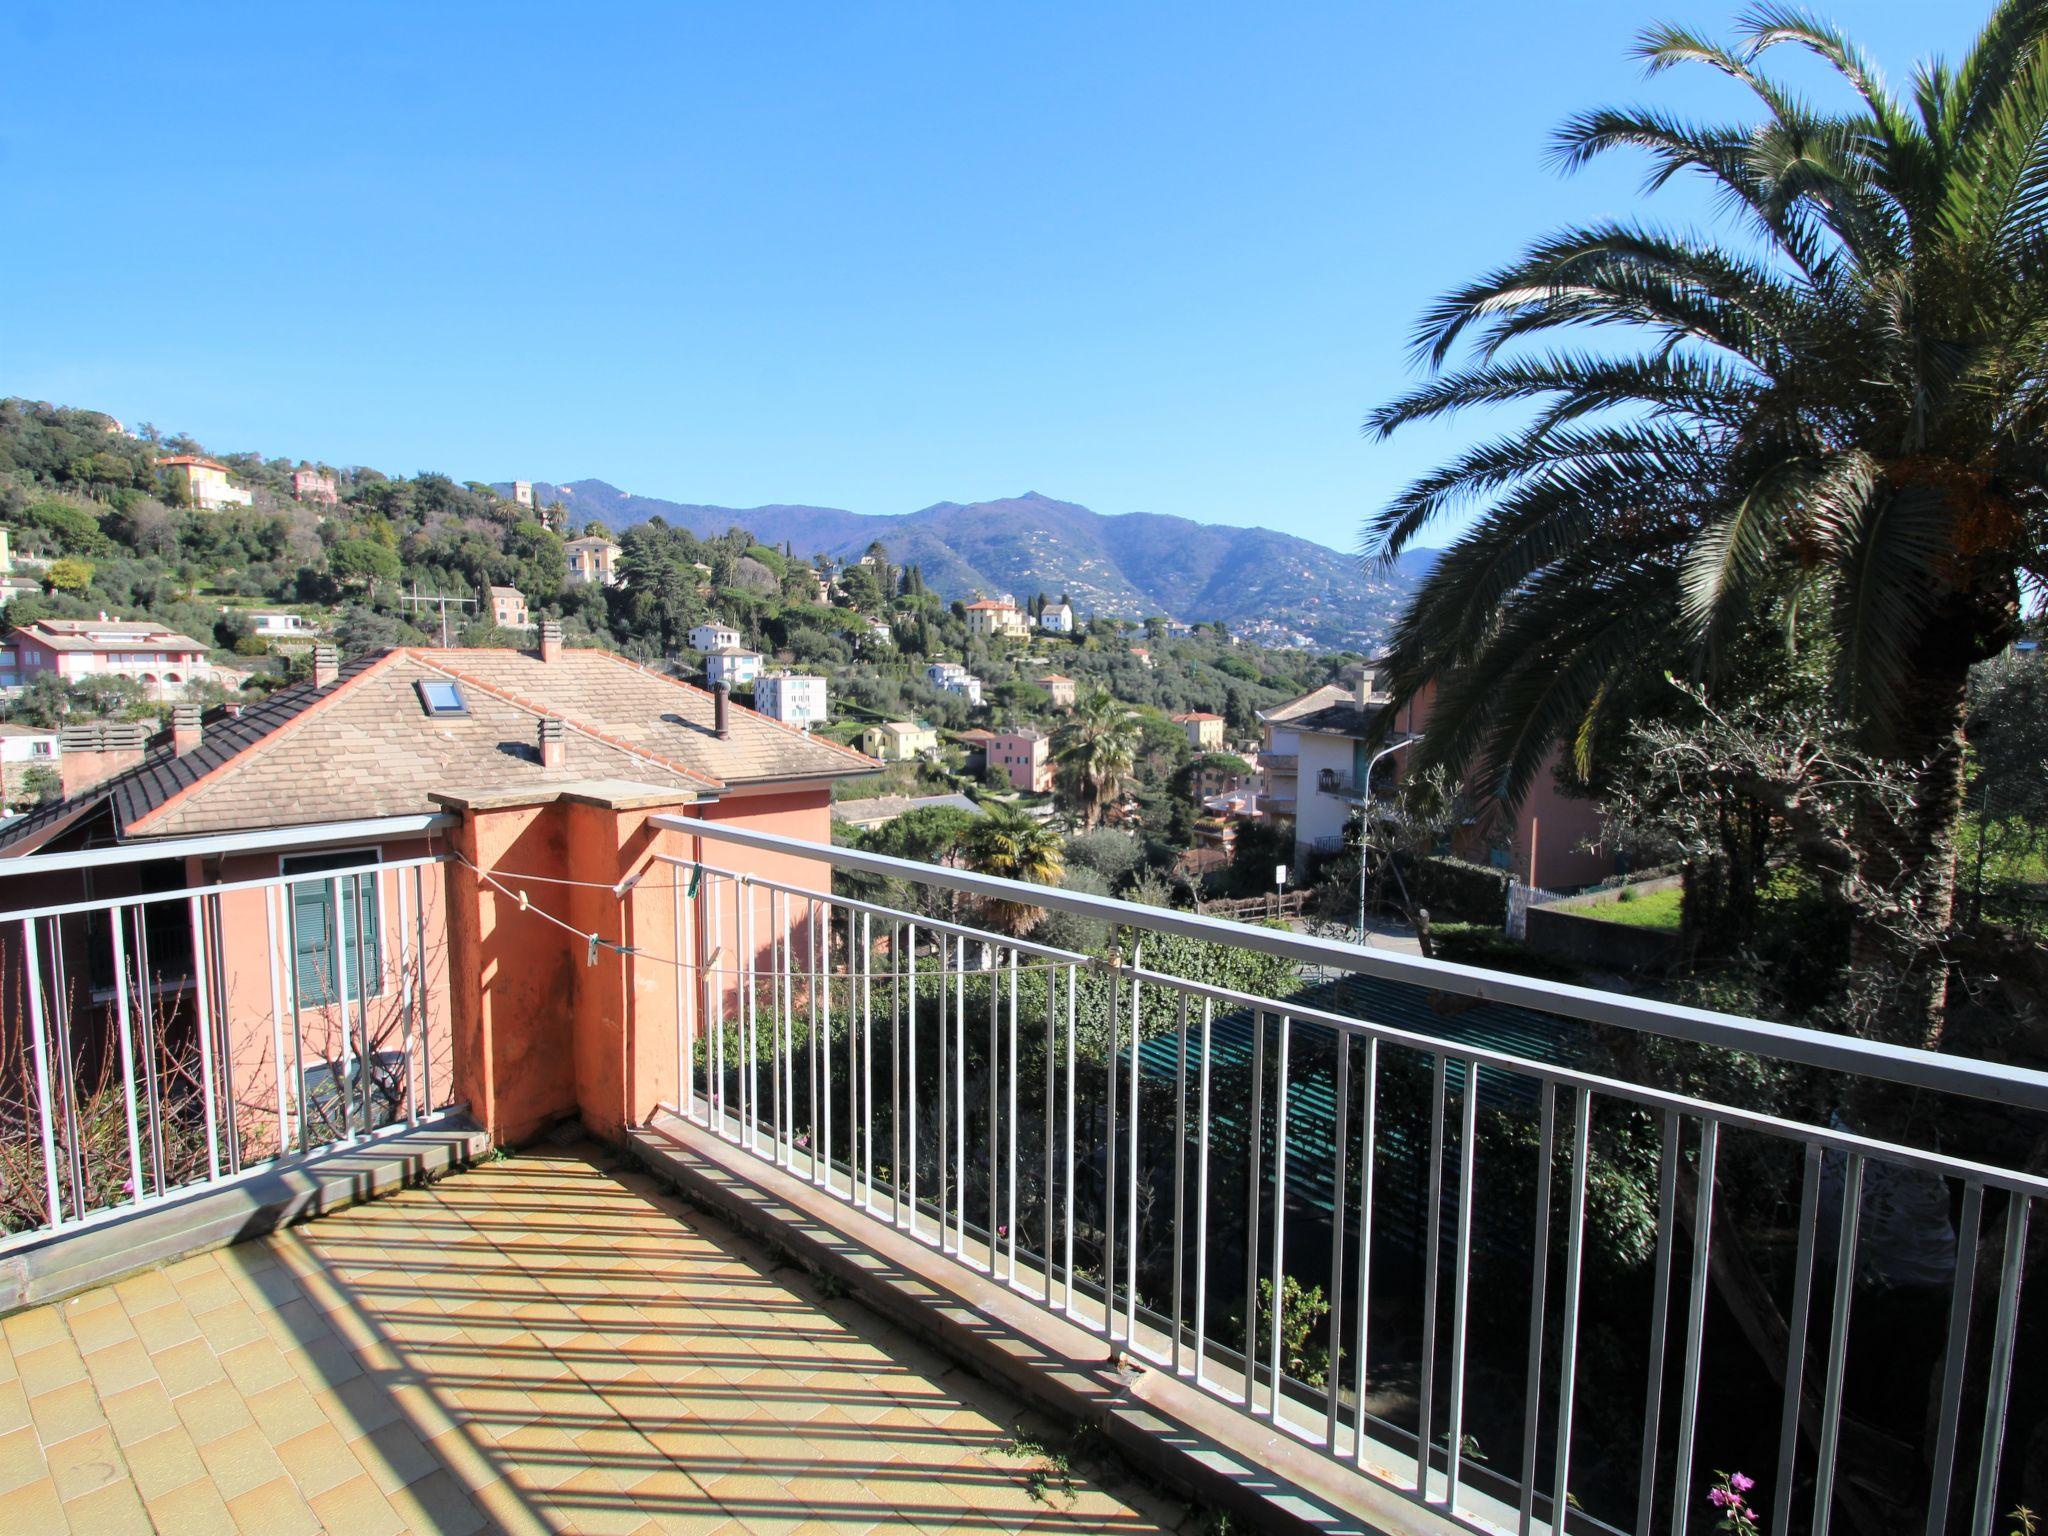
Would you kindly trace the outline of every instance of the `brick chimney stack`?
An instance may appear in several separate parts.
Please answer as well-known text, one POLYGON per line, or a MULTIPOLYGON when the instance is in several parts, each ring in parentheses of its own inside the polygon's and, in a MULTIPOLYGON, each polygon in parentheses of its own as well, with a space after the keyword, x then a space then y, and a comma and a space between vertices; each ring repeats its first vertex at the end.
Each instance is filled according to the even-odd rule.
POLYGON ((201 712, 196 704, 181 704, 174 707, 171 714, 171 744, 175 756, 183 757, 198 749, 202 742, 201 712))
POLYGON ((539 741, 541 764, 545 769, 561 769, 566 767, 566 726, 562 718, 544 717, 539 721, 539 741))
POLYGON ((67 797, 82 792, 109 777, 141 762, 148 751, 148 732, 141 722, 67 724, 60 728, 60 753, 59 768, 61 791, 67 797))
POLYGON ((330 645, 316 645, 312 654, 312 681, 316 687, 323 688, 330 686, 338 680, 339 668, 338 650, 330 645))
POLYGON ((553 663, 560 659, 562 652, 562 632, 560 624, 554 621, 544 621, 539 627, 539 658, 545 663, 553 663))
POLYGON ((714 690, 715 712, 715 736, 720 739, 727 739, 730 735, 730 685, 721 681, 714 690))

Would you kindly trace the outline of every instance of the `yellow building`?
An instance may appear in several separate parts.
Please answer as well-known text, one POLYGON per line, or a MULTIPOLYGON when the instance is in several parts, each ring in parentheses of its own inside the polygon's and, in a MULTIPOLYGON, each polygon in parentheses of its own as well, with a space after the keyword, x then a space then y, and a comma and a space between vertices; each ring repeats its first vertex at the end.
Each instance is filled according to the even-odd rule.
POLYGON ((228 506, 247 506, 253 502, 253 492, 230 484, 228 466, 198 455, 182 454, 160 458, 156 466, 166 477, 173 489, 180 491, 191 505, 206 510, 215 510, 228 506))
POLYGON ((964 605, 970 635, 987 638, 1024 638, 1028 636, 1029 626, 1024 614, 1007 600, 980 600, 964 605))
POLYGON ((869 727, 863 733, 861 739, 862 750, 869 756, 885 762, 909 761, 938 748, 937 732, 921 722, 900 721, 869 727))

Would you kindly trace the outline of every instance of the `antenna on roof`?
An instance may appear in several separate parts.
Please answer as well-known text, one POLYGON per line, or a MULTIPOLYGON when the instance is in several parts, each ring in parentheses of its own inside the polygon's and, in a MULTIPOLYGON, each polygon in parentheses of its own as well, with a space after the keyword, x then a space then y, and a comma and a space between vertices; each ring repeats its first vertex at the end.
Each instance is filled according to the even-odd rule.
POLYGON ((416 580, 410 594, 400 593, 399 602, 421 608, 429 605, 438 605, 441 630, 441 649, 451 648, 448 625, 448 608, 451 603, 460 607, 475 606, 476 599, 449 595, 421 595, 416 580))

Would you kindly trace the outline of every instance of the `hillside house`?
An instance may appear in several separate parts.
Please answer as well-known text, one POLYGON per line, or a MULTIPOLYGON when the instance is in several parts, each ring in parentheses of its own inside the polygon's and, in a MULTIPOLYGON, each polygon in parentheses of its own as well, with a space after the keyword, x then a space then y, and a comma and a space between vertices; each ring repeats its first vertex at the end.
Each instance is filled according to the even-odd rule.
POLYGON ((702 654, 740 647, 744 636, 736 628, 713 621, 709 621, 698 625, 689 632, 688 638, 690 646, 702 654))
POLYGON ((881 619, 869 619, 865 625, 860 640, 863 649, 874 649, 893 648, 895 644, 895 634, 891 625, 881 619))
POLYGON ((512 500, 517 505, 531 508, 536 504, 532 482, 514 481, 512 485, 512 500))
POLYGON ((1008 727, 987 733, 982 745, 985 768, 1005 774, 1014 790, 1024 793, 1047 793, 1053 788, 1053 768, 1049 758, 1049 739, 1045 733, 1031 727, 1008 727))
POLYGON ((777 671, 765 674, 756 681, 753 707, 759 712, 782 723, 807 730, 827 719, 827 680, 821 676, 795 674, 777 671))
POLYGON ((705 657, 706 686, 713 688, 724 686, 731 689, 750 689, 761 676, 764 660, 760 653, 735 645, 708 652, 705 657))
POLYGON ((937 690, 965 696, 972 705, 979 706, 982 702, 982 680, 969 672, 959 663, 942 661, 929 664, 926 669, 926 681, 937 690))
POLYGON ((862 732, 861 747, 865 754, 884 762, 909 761, 938 750, 938 736, 934 728, 922 722, 910 721, 895 721, 869 727, 862 732))
POLYGON ((1222 750, 1225 737, 1225 717, 1211 712, 1196 711, 1172 715, 1172 722, 1182 727, 1192 748, 1198 753, 1222 750))
POLYGON ((0 687, 24 686, 47 674, 69 684, 94 675, 126 676, 142 684, 152 699, 173 699, 181 696, 188 684, 208 679, 212 672, 205 644, 152 622, 126 622, 102 618, 97 620, 45 619, 12 629, 0 651, 0 687))
POLYGON ((1073 707, 1076 700, 1076 685, 1073 678, 1055 673, 1041 676, 1037 679, 1038 685, 1046 691, 1054 708, 1064 709, 1073 707))
POLYGON ((61 756, 60 737, 57 731, 20 724, 0 722, 0 792, 4 792, 4 802, 7 809, 23 804, 27 797, 25 783, 28 772, 35 767, 58 769, 61 756))
POLYGON ((1075 611, 1063 596, 1058 602, 1048 604, 1041 612, 1038 619, 1039 628, 1044 632, 1056 634, 1072 634, 1076 627, 1075 611))
POLYGON ((165 477, 170 487, 193 506, 203 510, 217 510, 227 507, 252 505, 253 492, 230 484, 230 470, 225 464, 199 455, 182 454, 158 458, 156 466, 165 477))
POLYGON ((1024 615, 1008 598, 979 600, 965 604, 966 621, 971 636, 990 639, 1019 639, 1028 637, 1029 627, 1024 615))
POLYGON ((598 585, 608 587, 617 585, 622 576, 618 563, 622 548, 608 537, 591 535, 572 540, 565 545, 567 564, 567 582, 569 586, 598 585))
POLYGON ((288 639, 311 638, 316 632, 314 628, 301 614, 287 611, 256 611, 248 614, 252 634, 265 639, 288 639))
POLYGON ((518 588, 509 586, 490 586, 488 593, 492 621, 497 627, 505 629, 528 629, 533 627, 525 598, 518 588))
POLYGON ((338 487, 334 476, 328 471, 311 468, 302 468, 293 471, 290 477, 292 494, 298 501, 333 506, 338 504, 338 487))
POLYGON ((1154 665, 1154 659, 1149 648, 1142 646, 1132 646, 1130 653, 1144 668, 1151 669, 1154 665))

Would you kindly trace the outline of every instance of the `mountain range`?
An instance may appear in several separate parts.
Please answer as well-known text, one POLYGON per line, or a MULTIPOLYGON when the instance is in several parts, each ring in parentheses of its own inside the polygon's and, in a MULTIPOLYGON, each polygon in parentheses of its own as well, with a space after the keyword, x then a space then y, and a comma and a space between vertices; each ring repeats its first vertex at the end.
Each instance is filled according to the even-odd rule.
POLYGON ((1153 513, 1106 514, 1036 493, 973 503, 941 502, 906 515, 866 514, 831 507, 774 505, 740 509, 684 503, 630 494, 600 479, 533 484, 537 502, 561 501, 573 527, 595 520, 619 530, 656 517, 704 537, 743 527, 764 543, 788 547, 797 555, 855 559, 879 539, 895 564, 919 564, 928 587, 949 598, 999 594, 1066 593, 1081 613, 1135 618, 1158 614, 1190 622, 1222 620, 1247 637, 1284 645, 1295 634, 1323 647, 1367 650, 1383 639, 1404 602, 1436 559, 1436 551, 1412 551, 1391 569, 1364 569, 1358 557, 1269 529, 1214 525, 1153 513))

